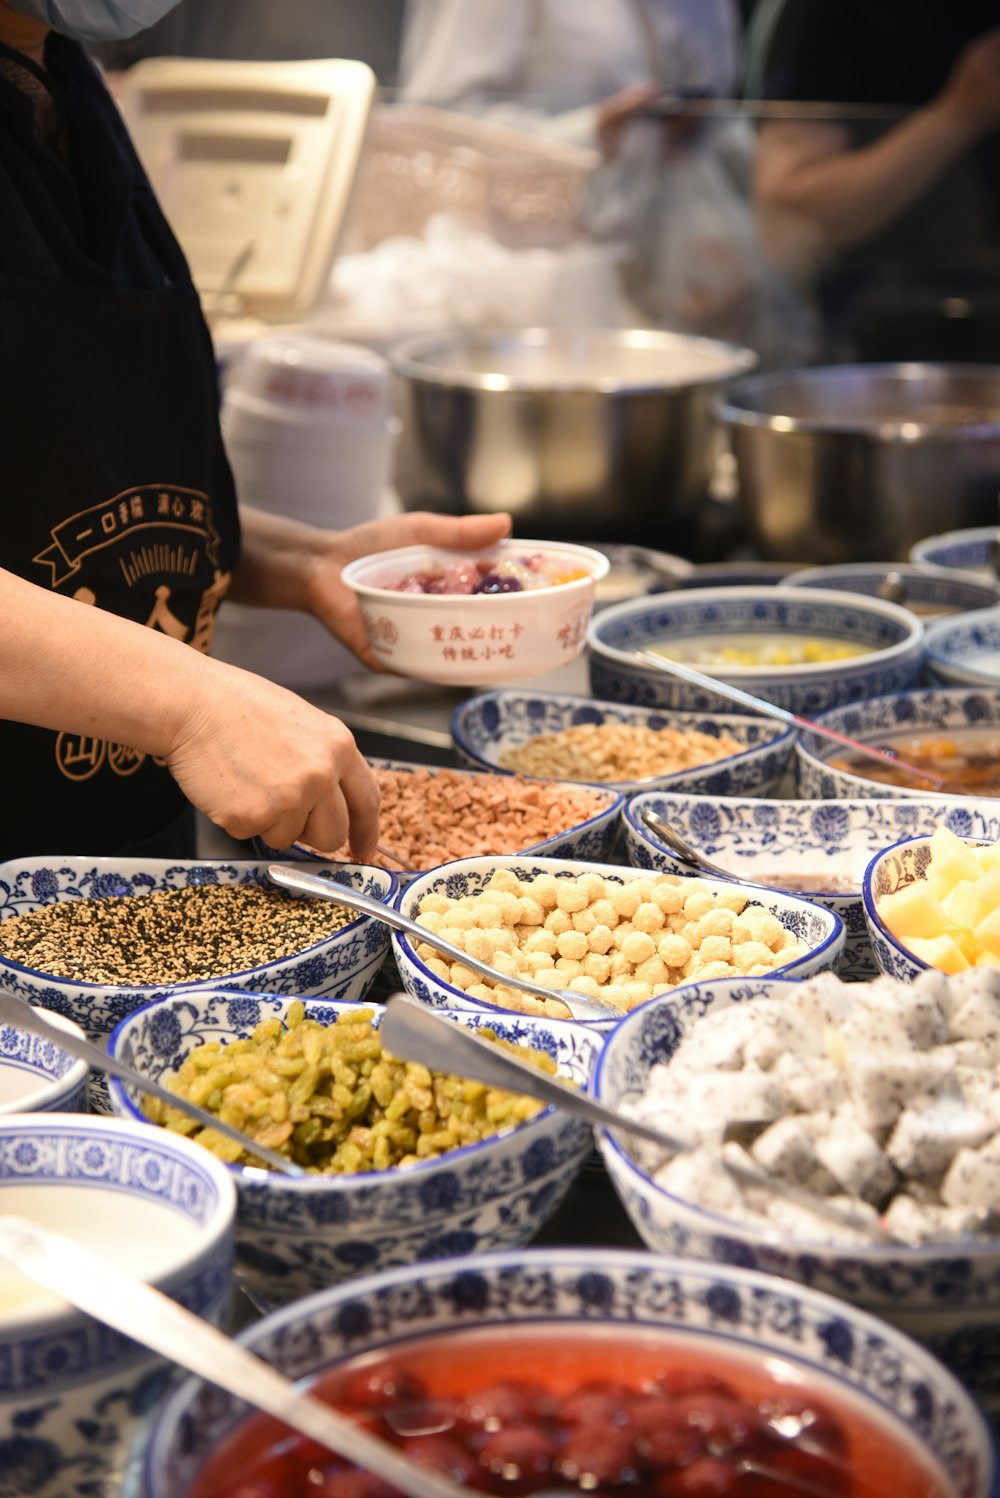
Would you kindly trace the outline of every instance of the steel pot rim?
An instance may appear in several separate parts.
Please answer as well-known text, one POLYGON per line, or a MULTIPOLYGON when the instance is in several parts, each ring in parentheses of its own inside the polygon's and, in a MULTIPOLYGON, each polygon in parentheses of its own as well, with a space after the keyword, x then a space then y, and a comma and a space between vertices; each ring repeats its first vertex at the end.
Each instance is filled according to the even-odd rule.
POLYGON ((903 383, 936 377, 978 377, 995 380, 1000 386, 1000 364, 923 361, 902 361, 814 366, 752 375, 712 399, 713 414, 728 427, 766 430, 780 435, 797 434, 809 436, 858 437, 876 442, 895 442, 905 445, 930 442, 962 443, 973 439, 1000 438, 1000 405, 995 418, 965 423, 933 421, 915 415, 895 418, 867 419, 862 416, 794 416, 759 409, 760 395, 793 382, 806 386, 819 386, 859 375, 894 378, 903 383))
POLYGON ((571 394, 631 395, 676 393, 685 390, 719 386, 756 368, 758 356, 752 349, 706 337, 650 328, 589 327, 584 329, 536 326, 525 328, 491 328, 418 335, 392 347, 388 356, 395 374, 425 385, 496 394, 548 396, 571 394), (575 377, 571 374, 542 381, 534 375, 443 368, 433 363, 432 354, 462 344, 469 348, 508 344, 521 348, 540 349, 569 340, 580 339, 600 339, 624 348, 697 352, 717 361, 717 367, 699 374, 665 378, 607 376, 575 377))

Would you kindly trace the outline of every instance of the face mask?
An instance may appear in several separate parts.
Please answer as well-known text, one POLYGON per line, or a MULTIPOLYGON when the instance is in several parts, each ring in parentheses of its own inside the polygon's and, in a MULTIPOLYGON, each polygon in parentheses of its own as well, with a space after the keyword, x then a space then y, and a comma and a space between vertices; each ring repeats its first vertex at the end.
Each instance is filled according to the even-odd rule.
POLYGON ((13 8, 64 35, 80 41, 111 41, 127 38, 150 26, 173 8, 178 0, 7 0, 13 8))

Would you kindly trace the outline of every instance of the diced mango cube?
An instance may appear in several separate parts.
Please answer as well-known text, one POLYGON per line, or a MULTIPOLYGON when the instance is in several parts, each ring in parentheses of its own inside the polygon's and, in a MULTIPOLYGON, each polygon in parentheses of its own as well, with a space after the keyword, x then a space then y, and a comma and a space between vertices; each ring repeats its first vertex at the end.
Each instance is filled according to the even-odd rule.
POLYGON ((975 882, 964 879, 955 884, 949 893, 940 898, 940 902, 947 915, 957 926, 973 931, 989 912, 990 907, 983 899, 980 893, 980 887, 988 876, 982 874, 975 882))
POLYGON ((930 966, 948 974, 953 974, 966 970, 972 965, 950 935, 945 934, 940 936, 920 938, 915 936, 907 939, 905 944, 910 951, 930 966))
POLYGON ((984 871, 983 866, 976 854, 976 850, 960 838, 944 825, 936 828, 930 839, 931 866, 936 877, 947 879, 953 884, 963 880, 976 881, 984 871))
POLYGON ((993 908, 976 926, 974 930, 974 937, 981 949, 1000 957, 1000 908, 993 908))
POLYGON ((912 936, 928 936, 950 931, 954 926, 943 905, 931 892, 925 879, 919 879, 881 897, 877 903, 878 914, 888 929, 903 941, 912 936))
POLYGON ((984 907, 984 914, 1000 907, 1000 864, 998 866, 982 874, 974 886, 977 894, 984 907))

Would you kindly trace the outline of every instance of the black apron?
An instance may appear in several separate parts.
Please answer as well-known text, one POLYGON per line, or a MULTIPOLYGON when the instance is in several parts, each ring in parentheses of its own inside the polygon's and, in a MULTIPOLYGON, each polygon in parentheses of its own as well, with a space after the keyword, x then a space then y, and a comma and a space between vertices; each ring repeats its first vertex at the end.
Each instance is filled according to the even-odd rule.
MULTIPOLYGON (((0 75, 0 566, 88 607, 101 607, 207 651, 216 610, 236 560, 239 536, 233 483, 221 442, 215 367, 211 343, 183 256, 159 209, 103 83, 77 45, 52 34, 47 42, 46 72, 65 121, 65 144, 61 153, 39 140, 28 97, 0 75)), ((193 818, 183 795, 163 765, 127 745, 0 721, 0 754, 7 793, 0 828, 0 858, 42 853, 95 854, 138 850, 180 855, 189 848, 193 818)))

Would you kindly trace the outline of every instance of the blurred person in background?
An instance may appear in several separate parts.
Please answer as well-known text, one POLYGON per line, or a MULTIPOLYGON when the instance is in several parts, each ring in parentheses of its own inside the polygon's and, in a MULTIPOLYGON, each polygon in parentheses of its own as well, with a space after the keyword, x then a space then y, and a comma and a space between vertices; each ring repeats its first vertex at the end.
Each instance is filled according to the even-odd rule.
POLYGON ((607 151, 613 148, 616 126, 643 101, 658 92, 725 93, 732 88, 740 68, 740 23, 734 0, 407 0, 400 67, 401 96, 406 100, 489 115, 543 129, 551 136, 586 145, 601 141, 607 151))
POLYGON ((261 834, 278 847, 301 835, 319 847, 339 847, 347 836, 358 859, 373 857, 378 830, 378 785, 345 725, 283 688, 207 656, 217 607, 226 593, 243 602, 310 612, 371 665, 355 597, 339 581, 345 562, 375 550, 422 541, 468 550, 493 544, 510 526, 506 515, 459 519, 413 514, 335 534, 248 510, 240 517, 221 440, 213 347, 184 258, 157 205, 114 104, 79 41, 114 41, 168 11, 169 0, 0 0, 0 386, 4 393, 3 491, 5 520, 0 548, 0 749, 8 784, 0 858, 42 853, 194 855, 194 806, 236 838, 261 834))
POLYGON ((760 128, 755 196, 769 252, 781 265, 816 279, 835 356, 871 358, 995 358, 1000 329, 1000 5, 997 0, 877 0, 761 0, 759 15, 767 34, 748 92, 784 101, 830 101, 861 106, 858 118, 767 121, 760 128), (896 106, 884 120, 862 118, 869 107, 896 106))
POLYGON ((180 0, 170 12, 133 37, 89 44, 89 49, 107 69, 122 70, 147 57, 168 56, 255 61, 287 61, 317 58, 344 58, 364 61, 373 69, 380 85, 393 85, 396 79, 404 0, 287 0, 180 0))

